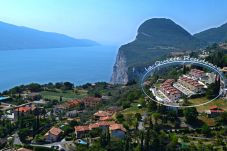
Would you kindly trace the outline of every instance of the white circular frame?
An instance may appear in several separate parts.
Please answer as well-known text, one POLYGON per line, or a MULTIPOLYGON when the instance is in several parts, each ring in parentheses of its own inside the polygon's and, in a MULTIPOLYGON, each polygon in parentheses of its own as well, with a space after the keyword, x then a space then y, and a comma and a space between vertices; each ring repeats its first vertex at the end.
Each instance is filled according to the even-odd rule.
POLYGON ((141 85, 142 90, 145 95, 151 99, 151 100, 163 105, 171 107, 175 107, 179 108, 180 107, 184 108, 189 107, 195 107, 204 105, 209 103, 217 99, 225 93, 225 89, 224 91, 225 85, 225 77, 224 77, 222 72, 219 69, 219 68, 210 63, 196 59, 195 58, 186 60, 185 59, 181 59, 177 58, 179 59, 168 60, 156 63, 155 64, 155 65, 149 67, 149 68, 142 78, 141 85), (203 67, 209 68, 210 69, 219 75, 222 80, 224 81, 223 84, 223 89, 220 89, 219 94, 219 95, 212 99, 207 101, 207 102, 199 104, 193 105, 184 106, 176 105, 172 105, 163 103, 154 99, 150 96, 148 95, 144 89, 144 81, 149 75, 149 74, 157 68, 162 66, 174 64, 180 64, 180 63, 184 64, 186 63, 197 64, 203 67))

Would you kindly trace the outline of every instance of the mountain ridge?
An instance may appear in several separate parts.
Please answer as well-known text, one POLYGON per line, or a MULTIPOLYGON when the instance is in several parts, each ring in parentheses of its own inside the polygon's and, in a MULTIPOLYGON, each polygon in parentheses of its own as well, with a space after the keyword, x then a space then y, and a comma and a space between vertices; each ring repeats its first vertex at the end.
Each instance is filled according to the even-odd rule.
POLYGON ((19 26, 7 23, 0 21, 0 50, 5 50, 26 49, 31 49, 52 48, 73 47, 84 47, 98 45, 98 43, 94 41, 86 39, 78 39, 62 34, 54 32, 48 32, 35 29, 23 26, 19 26))
POLYGON ((185 51, 195 51, 207 47, 210 43, 203 39, 193 35, 170 19, 162 18, 154 18, 147 20, 139 26, 135 40, 127 44, 121 46, 119 49, 115 64, 114 63, 113 72, 111 78, 111 83, 118 84, 125 84, 131 80, 137 79, 141 77, 144 71, 144 67, 153 63, 157 60, 162 58, 168 55, 172 52, 185 51))
POLYGON ((202 40, 206 41, 210 44, 215 43, 225 42, 227 39, 227 23, 222 24, 221 26, 208 29, 201 32, 197 33, 192 36, 194 36, 202 40))

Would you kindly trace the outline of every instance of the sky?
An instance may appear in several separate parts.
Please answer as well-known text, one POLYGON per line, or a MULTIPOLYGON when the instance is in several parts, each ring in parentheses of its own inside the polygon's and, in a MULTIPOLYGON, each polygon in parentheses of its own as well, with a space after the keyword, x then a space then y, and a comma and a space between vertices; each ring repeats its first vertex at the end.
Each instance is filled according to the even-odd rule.
POLYGON ((138 27, 147 19, 160 17, 163 18, 169 18, 186 29, 188 31, 193 34, 212 27, 216 27, 227 22, 227 0, 0 0, 0 21, 1 21, 17 25, 29 27, 45 31, 54 32, 65 34, 75 38, 81 38, 90 39, 106 45, 119 45, 127 43, 131 41, 135 38, 138 27))

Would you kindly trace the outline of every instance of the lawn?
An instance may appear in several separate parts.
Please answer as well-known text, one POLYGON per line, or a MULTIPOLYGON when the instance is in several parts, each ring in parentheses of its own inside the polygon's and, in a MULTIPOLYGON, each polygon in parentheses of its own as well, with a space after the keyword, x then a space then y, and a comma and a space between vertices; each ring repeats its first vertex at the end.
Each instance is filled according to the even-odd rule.
POLYGON ((204 110, 208 110, 210 106, 214 106, 215 105, 221 108, 226 111, 227 111, 227 100, 225 99, 217 99, 219 100, 215 100, 205 105, 200 106, 196 107, 198 111, 199 112, 203 112, 204 110))
POLYGON ((197 98, 187 100, 191 103, 193 104, 191 105, 197 105, 208 102, 209 100, 205 97, 201 97, 197 98))
POLYGON ((83 90, 76 90, 78 91, 70 90, 65 91, 57 90, 55 91, 42 91, 41 94, 44 99, 48 99, 52 100, 56 99, 54 100, 59 100, 60 96, 62 96, 63 101, 69 100, 73 99, 78 98, 78 99, 83 98, 86 96, 87 96, 87 91, 83 90))
POLYGON ((199 116, 198 115, 198 119, 202 121, 208 125, 209 126, 215 126, 216 124, 215 120, 213 118, 209 118, 206 116, 201 116, 203 115, 199 116))
POLYGON ((130 107, 125 109, 122 111, 121 112, 121 113, 126 115, 127 114, 134 114, 138 113, 143 114, 145 111, 146 113, 146 108, 138 108, 137 104, 138 105, 139 104, 138 101, 139 100, 136 101, 130 104, 132 105, 130 107))

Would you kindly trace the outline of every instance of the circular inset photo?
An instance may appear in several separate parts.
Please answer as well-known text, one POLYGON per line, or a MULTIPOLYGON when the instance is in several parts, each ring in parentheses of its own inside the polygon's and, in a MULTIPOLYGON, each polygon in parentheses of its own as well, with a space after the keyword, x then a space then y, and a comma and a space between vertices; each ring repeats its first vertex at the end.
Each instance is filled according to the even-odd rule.
POLYGON ((225 94, 225 80, 223 75, 219 68, 207 62, 194 59, 187 59, 189 60, 181 59, 177 59, 173 60, 167 60, 160 62, 156 62, 156 64, 150 67, 144 75, 141 84, 143 92, 153 101, 167 106, 178 107, 192 107, 204 105, 215 100, 225 94))

